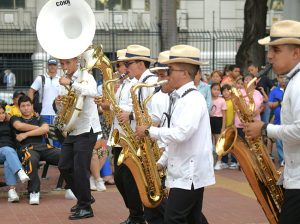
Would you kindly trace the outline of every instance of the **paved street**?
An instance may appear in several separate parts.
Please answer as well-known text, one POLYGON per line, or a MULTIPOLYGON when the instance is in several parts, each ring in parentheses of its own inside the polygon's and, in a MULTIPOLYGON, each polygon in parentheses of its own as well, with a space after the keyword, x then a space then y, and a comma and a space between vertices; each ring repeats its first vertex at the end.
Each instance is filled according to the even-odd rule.
MULTIPOLYGON (((69 210, 75 203, 75 201, 64 199, 64 191, 54 191, 58 177, 58 172, 56 167, 50 167, 47 179, 42 180, 42 197, 40 201, 40 205, 36 206, 29 205, 27 197, 24 193, 27 187, 18 184, 17 190, 20 194, 21 198, 19 203, 12 204, 7 202, 7 187, 0 188, 0 224, 13 224, 17 223, 28 224, 33 224, 37 223, 46 224, 79 223, 90 224, 94 223, 101 224, 118 224, 122 221, 127 218, 128 214, 125 208, 122 200, 115 186, 108 186, 107 192, 93 192, 96 201, 93 205, 95 217, 84 220, 76 221, 68 221, 69 210)), ((225 170, 216 172, 217 184, 205 189, 204 204, 204 212, 210 224, 264 224, 268 223, 261 208, 257 202, 254 195, 249 186, 242 172, 237 170, 225 170)), ((2 176, 3 169, 0 170, 2 176)))

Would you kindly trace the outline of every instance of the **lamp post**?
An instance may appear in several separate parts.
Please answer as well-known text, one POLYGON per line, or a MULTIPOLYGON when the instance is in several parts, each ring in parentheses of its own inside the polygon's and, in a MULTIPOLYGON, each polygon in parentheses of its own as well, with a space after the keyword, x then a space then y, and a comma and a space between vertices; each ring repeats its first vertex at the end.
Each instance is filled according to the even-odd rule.
POLYGON ((108 5, 110 12, 111 10, 112 22, 112 60, 116 60, 116 56, 115 54, 116 50, 115 43, 115 28, 114 13, 115 0, 110 0, 109 2, 108 0, 108 5))

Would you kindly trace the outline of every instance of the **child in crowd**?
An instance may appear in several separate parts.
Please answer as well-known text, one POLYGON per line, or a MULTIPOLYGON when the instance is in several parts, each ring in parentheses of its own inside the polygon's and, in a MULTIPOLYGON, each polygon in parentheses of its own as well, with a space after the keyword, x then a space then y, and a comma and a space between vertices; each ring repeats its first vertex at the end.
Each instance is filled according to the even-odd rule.
POLYGON ((8 197, 8 202, 19 202, 19 197, 15 189, 16 181, 16 176, 18 176, 22 183, 28 182, 29 178, 23 169, 16 152, 14 148, 15 148, 15 144, 14 135, 10 123, 5 121, 6 115, 5 108, 2 104, 0 107, 0 163, 4 163, 4 172, 6 184, 9 186, 8 197))
MULTIPOLYGON (((235 113, 233 105, 231 98, 231 86, 227 84, 224 84, 221 89, 222 94, 225 100, 227 109, 226 112, 226 119, 225 128, 227 128, 233 125, 234 125, 234 117, 235 113)), ((222 168, 226 168, 235 169, 237 165, 237 161, 235 157, 232 154, 231 157, 231 162, 229 166, 228 165, 228 154, 226 154, 226 155, 222 157, 222 163, 220 167, 222 168)))
POLYGON ((218 70, 216 70, 212 72, 210 76, 210 80, 209 80, 208 84, 210 84, 210 85, 214 83, 219 83, 220 85, 222 78, 222 72, 218 70))
MULTIPOLYGON (((210 114, 210 121, 212 134, 213 138, 213 142, 216 143, 222 131, 224 131, 225 127, 226 117, 226 109, 227 111, 226 103, 223 97, 220 96, 221 91, 221 87, 219 83, 214 83, 211 85, 212 101, 212 106, 210 114)), ((215 166, 216 171, 221 169, 221 158, 218 158, 218 160, 215 166)))

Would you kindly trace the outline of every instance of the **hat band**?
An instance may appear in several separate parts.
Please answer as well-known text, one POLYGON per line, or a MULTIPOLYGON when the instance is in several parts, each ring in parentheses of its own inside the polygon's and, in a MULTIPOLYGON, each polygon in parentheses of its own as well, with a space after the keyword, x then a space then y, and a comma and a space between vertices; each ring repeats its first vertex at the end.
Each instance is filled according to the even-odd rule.
POLYGON ((134 54, 130 53, 126 53, 125 57, 131 58, 132 57, 143 57, 150 58, 150 56, 142 55, 134 54))
POLYGON ((191 59, 196 61, 200 61, 200 58, 196 57, 192 57, 178 56, 169 56, 169 59, 183 58, 191 59))
POLYGON ((156 67, 168 67, 168 65, 160 63, 159 64, 158 62, 156 67))
POLYGON ((270 40, 271 42, 274 41, 285 38, 290 38, 299 39, 300 41, 300 37, 274 37, 270 36, 270 40))

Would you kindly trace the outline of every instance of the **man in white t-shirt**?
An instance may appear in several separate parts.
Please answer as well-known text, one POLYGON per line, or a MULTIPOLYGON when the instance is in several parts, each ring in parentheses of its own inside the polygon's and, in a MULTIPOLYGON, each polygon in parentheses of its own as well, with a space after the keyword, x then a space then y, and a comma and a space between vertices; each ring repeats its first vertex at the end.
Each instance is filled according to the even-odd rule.
MULTIPOLYGON (((41 97, 42 95, 42 109, 40 114, 49 125, 52 125, 54 120, 55 112, 52 105, 54 100, 58 96, 60 88, 59 81, 59 76, 57 73, 57 60, 52 58, 48 60, 48 72, 42 75, 46 78, 45 79, 44 88, 43 85, 42 77, 38 76, 32 84, 28 92, 28 96, 32 99, 33 99, 34 93, 38 90, 41 97)), ((55 140, 52 144, 56 147, 60 147, 60 146, 59 142, 55 140)))

